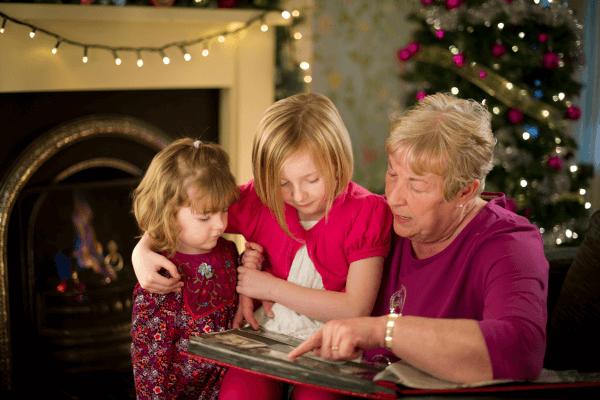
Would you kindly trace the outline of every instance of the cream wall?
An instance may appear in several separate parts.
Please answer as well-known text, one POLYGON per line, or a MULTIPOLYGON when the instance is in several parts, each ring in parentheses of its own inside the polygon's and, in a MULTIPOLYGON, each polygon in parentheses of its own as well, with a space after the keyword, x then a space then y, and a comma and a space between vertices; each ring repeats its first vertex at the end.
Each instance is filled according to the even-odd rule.
MULTIPOLYGON (((142 53, 144 64, 141 68, 136 65, 137 58, 134 52, 121 52, 122 65, 116 66, 112 52, 98 49, 88 49, 88 64, 82 62, 83 48, 65 43, 60 44, 56 55, 51 53, 57 39, 38 31, 33 39, 29 37, 30 28, 8 21, 0 41, 0 92, 104 90, 191 88, 223 88, 221 111, 221 141, 231 157, 232 169, 239 183, 251 178, 251 151, 252 137, 263 111, 274 102, 274 69, 275 47, 274 29, 262 33, 257 24, 239 33, 226 36, 225 43, 211 42, 209 57, 202 57, 200 45, 186 47, 193 59, 186 62, 178 48, 165 50, 172 62, 165 66, 158 54, 142 53)), ((218 32, 234 29, 256 15, 258 11, 240 10, 167 9, 152 7, 116 7, 38 4, 0 4, 0 11, 12 17, 35 25, 69 39, 84 43, 92 43, 110 46, 157 47, 166 43, 191 40, 218 32)), ((275 25, 284 23, 280 16, 271 14, 266 21, 275 25)))

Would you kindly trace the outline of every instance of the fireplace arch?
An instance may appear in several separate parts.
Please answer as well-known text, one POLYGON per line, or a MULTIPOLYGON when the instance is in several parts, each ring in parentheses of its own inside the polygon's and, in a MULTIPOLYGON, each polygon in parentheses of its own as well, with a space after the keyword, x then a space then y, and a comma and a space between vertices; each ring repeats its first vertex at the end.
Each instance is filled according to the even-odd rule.
MULTIPOLYGON (((39 334, 42 327, 47 332, 58 333, 60 345, 67 349, 60 354, 66 362, 71 357, 87 357, 79 351, 86 347, 85 343, 93 337, 94 329, 89 329, 89 325, 71 326, 61 320, 54 325, 41 323, 40 302, 60 302, 65 300, 58 295, 41 300, 41 292, 36 293, 36 279, 41 274, 36 268, 36 257, 31 246, 35 241, 34 236, 39 229, 40 211, 45 216, 52 212, 52 205, 48 206, 47 198, 54 194, 77 189, 92 190, 103 185, 108 190, 129 191, 128 187, 136 184, 154 155, 173 140, 157 128, 134 118, 122 116, 96 115, 63 124, 43 134, 31 143, 3 176, 0 187, 0 291, 0 347, 3 387, 10 387, 16 375, 20 375, 31 367, 31 362, 23 359, 40 340, 39 334), (75 346, 68 349, 69 342, 75 346), (12 299, 9 305, 9 291, 12 299)), ((116 297, 111 295, 115 290, 104 290, 105 301, 89 306, 90 316, 107 314, 106 306, 117 309, 126 302, 126 295, 117 293, 116 297)), ((67 321, 81 322, 85 304, 72 301, 67 310, 77 316, 67 321), (73 310, 73 304, 83 306, 78 310, 73 310)), ((48 234, 37 237, 37 242, 46 245, 52 241, 48 234)), ((51 222, 45 227, 49 230, 59 227, 55 222, 51 222)), ((111 326, 98 324, 98 328, 110 330, 111 326)), ((126 264, 130 257, 125 256, 126 264)))

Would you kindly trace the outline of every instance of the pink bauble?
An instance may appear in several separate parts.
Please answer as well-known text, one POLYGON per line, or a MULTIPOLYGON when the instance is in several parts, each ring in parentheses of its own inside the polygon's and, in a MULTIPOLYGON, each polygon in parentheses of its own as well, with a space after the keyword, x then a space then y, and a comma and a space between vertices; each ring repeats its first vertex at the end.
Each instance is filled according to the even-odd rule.
POLYGON ((518 124, 519 123, 523 120, 524 116, 522 112, 520 110, 516 109, 511 109, 507 111, 507 116, 510 122, 514 124, 518 124))
POLYGON ((554 52, 546 52, 545 54, 544 52, 542 63, 543 67, 549 70, 553 71, 559 68, 560 58, 558 54, 554 52))
POLYGON ((565 113, 565 117, 569 119, 574 121, 578 120, 581 116, 582 112, 580 108, 576 106, 569 106, 566 111, 565 113))
POLYGON ((544 43, 548 40, 548 36, 549 37, 547 33, 541 33, 538 35, 538 39, 540 43, 544 43))
POLYGON ((422 0, 422 3, 425 5, 431 4, 434 0, 422 0))
POLYGON ((419 50, 419 43, 415 41, 412 41, 407 47, 411 54, 412 55, 416 54, 419 50))
POLYGON ((480 70, 479 72, 479 76, 481 79, 485 79, 487 76, 487 74, 485 70, 480 70))
POLYGON ((417 101, 418 100, 422 100, 423 98, 427 96, 427 92, 425 91, 418 91, 416 94, 417 101))
POLYGON ((445 5, 448 10, 454 9, 460 7, 463 1, 464 0, 446 0, 445 5))
POLYGON ((217 4, 218 8, 234 8, 238 6, 239 1, 237 0, 218 0, 217 4))
POLYGON ((506 52, 506 49, 504 45, 500 44, 496 43, 498 44, 494 44, 491 49, 491 53, 493 57, 498 58, 502 57, 506 52))
POLYGON ((409 60, 412 56, 411 52, 406 48, 402 48, 397 51, 397 56, 401 61, 405 61, 409 60))
POLYGON ((503 0, 507 3, 510 4, 512 4, 513 0, 503 0))
POLYGON ((462 53, 456 54, 453 58, 454 63, 458 66, 462 66, 464 64, 465 58, 464 54, 462 53))
POLYGON ((531 208, 527 207, 523 210, 523 214, 525 217, 529 217, 527 216, 531 215, 531 211, 532 212, 531 208))
POLYGON ((548 161, 548 165, 552 168, 558 171, 562 168, 563 164, 563 162, 561 158, 557 156, 552 156, 554 157, 550 157, 548 161))
POLYGON ((443 39, 445 35, 445 34, 444 30, 437 30, 435 33, 438 38, 439 39, 443 39))

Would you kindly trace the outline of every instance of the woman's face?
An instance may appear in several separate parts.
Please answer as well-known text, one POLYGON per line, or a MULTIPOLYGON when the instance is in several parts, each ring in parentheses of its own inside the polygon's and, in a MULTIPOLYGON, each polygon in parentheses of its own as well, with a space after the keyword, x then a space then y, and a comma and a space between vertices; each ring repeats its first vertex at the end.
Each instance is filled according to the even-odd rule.
POLYGON ((407 238, 416 243, 425 244, 436 244, 447 240, 454 232, 460 222, 460 214, 457 200, 446 202, 442 195, 442 176, 430 173, 419 175, 415 174, 410 168, 407 161, 408 157, 402 157, 402 150, 396 150, 392 155, 388 156, 388 168, 386 176, 386 184, 385 193, 394 218, 393 226, 396 233, 401 237, 407 238))

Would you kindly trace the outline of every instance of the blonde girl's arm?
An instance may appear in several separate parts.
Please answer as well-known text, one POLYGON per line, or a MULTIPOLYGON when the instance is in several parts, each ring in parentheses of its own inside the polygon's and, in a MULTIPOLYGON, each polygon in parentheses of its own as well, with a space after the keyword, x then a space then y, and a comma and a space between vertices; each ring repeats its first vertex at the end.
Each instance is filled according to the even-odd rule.
POLYGON ((266 272, 240 267, 238 271, 238 293, 257 299, 273 301, 310 318, 325 321, 333 319, 358 317, 370 315, 375 303, 382 276, 383 266, 383 257, 377 256, 356 261, 350 264, 346 285, 346 292, 340 292, 307 288, 273 276, 266 272))
POLYGON ((141 287, 152 293, 164 294, 172 292, 180 292, 184 284, 180 280, 180 276, 174 264, 170 262, 167 258, 153 251, 150 246, 150 239, 146 233, 136 245, 132 253, 132 262, 135 274, 141 287), (163 267, 171 274, 172 278, 166 278, 158 273, 163 267))

